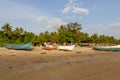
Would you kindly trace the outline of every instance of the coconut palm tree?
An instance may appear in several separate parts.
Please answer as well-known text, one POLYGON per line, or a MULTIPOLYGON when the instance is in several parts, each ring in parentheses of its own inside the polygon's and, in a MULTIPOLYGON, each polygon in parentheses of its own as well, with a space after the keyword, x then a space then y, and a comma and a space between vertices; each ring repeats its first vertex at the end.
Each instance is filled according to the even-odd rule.
POLYGON ((11 33, 12 29, 12 26, 8 23, 6 23, 6 24, 2 26, 2 31, 3 29, 4 33, 9 33, 7 34, 11 33))

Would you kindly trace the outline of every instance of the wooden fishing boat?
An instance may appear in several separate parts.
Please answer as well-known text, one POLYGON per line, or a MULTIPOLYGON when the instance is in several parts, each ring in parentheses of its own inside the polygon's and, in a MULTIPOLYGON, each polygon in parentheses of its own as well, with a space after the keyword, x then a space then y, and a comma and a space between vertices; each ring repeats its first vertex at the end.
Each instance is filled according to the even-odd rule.
POLYGON ((120 51, 120 45, 115 45, 117 46, 97 46, 93 47, 94 50, 107 51, 120 51))
POLYGON ((75 45, 70 45, 68 46, 58 46, 58 50, 70 50, 70 51, 74 49, 75 45))
POLYGON ((27 44, 7 44, 4 46, 8 49, 23 50, 32 50, 33 48, 32 44, 30 43, 27 44))

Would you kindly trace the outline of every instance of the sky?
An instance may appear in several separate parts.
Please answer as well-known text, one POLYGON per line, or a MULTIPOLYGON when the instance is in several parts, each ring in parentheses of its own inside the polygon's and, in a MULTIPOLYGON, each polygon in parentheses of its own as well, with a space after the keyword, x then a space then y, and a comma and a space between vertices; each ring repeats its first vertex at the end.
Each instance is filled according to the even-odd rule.
POLYGON ((118 39, 120 39, 120 0, 0 0, 0 27, 1 27, 6 23, 8 23, 12 25, 14 30, 17 27, 21 27, 25 30, 28 31, 36 33, 34 34, 39 34, 40 32, 49 31, 56 31, 59 27, 60 25, 65 24, 72 22, 76 22, 82 25, 82 29, 81 31, 85 32, 91 35, 95 33, 99 34, 100 35, 106 35, 113 36, 118 39))

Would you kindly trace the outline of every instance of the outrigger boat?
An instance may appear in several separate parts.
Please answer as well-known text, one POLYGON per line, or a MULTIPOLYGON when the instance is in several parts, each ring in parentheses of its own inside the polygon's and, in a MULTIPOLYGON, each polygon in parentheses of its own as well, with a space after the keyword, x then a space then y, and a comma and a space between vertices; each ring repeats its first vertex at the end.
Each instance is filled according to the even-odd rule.
POLYGON ((107 51, 120 51, 120 45, 115 45, 117 46, 97 46, 93 47, 94 50, 107 51))

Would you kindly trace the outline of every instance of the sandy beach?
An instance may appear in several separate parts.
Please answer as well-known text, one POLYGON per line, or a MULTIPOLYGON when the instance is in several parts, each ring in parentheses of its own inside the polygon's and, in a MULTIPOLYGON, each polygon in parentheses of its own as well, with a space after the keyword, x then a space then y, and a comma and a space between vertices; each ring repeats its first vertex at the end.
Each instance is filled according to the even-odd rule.
POLYGON ((11 50, 4 48, 0 48, 0 80, 119 80, 120 78, 120 52, 114 52, 100 51, 96 51, 89 47, 78 47, 80 46, 73 48, 73 51, 69 51, 53 50, 48 51, 46 50, 42 50, 41 48, 37 47, 32 51, 16 50, 11 50))

